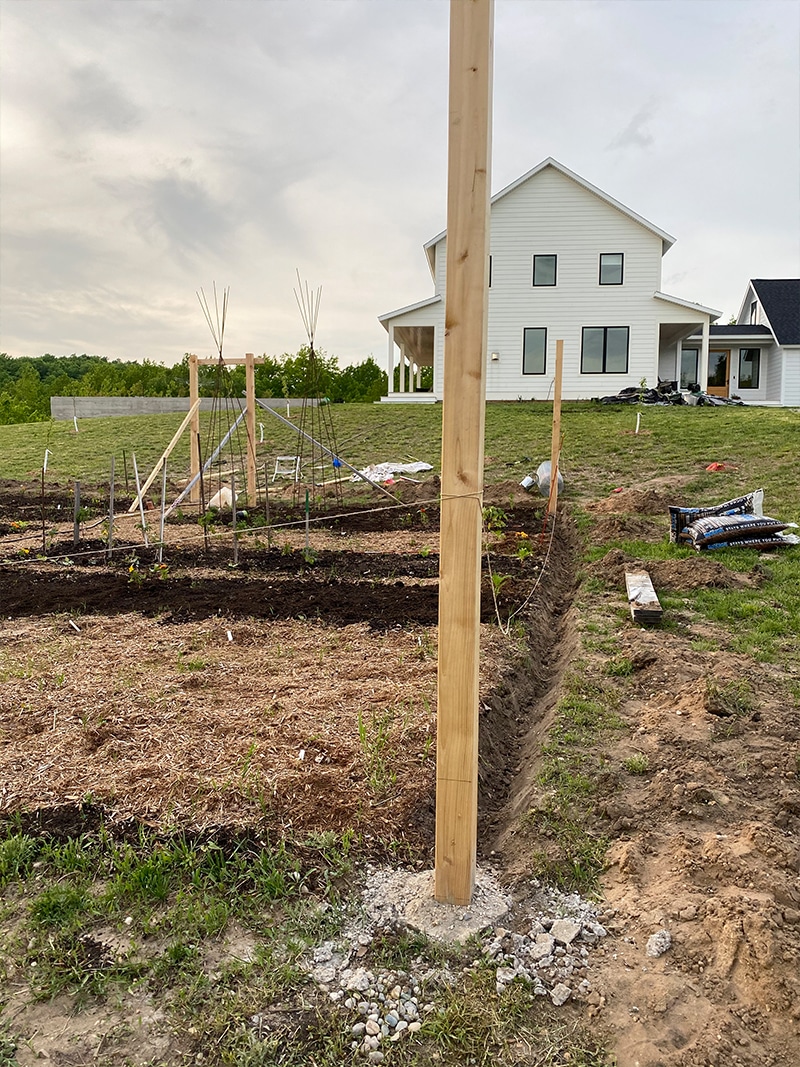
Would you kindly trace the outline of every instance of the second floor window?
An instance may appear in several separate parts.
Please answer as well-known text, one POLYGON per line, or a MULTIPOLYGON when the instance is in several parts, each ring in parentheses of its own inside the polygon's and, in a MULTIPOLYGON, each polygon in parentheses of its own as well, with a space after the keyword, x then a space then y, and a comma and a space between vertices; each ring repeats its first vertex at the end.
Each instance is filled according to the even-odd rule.
POLYGON ((599 276, 599 285, 621 285, 623 282, 623 274, 624 254, 620 253, 608 253, 600 255, 599 276))
POLYGON ((534 255, 533 260, 533 287, 557 286, 557 255, 534 255))

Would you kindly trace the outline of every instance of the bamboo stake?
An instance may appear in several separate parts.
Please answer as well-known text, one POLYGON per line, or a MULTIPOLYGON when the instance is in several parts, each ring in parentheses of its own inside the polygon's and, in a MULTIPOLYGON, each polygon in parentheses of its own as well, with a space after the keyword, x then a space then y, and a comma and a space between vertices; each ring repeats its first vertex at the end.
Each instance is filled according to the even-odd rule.
POLYGON ((561 403, 563 359, 563 340, 556 340, 556 362, 553 407, 550 472, 550 486, 546 514, 555 516, 557 508, 558 490, 558 468, 561 443, 561 403))
POLYGON ((439 627, 435 899, 465 907, 471 903, 476 873, 478 757, 478 689, 481 549, 488 282, 493 0, 450 0, 450 72, 444 394, 443 399, 439 627))
MULTIPOLYGON (((141 489, 139 495, 145 494, 152 484, 162 466, 170 455, 186 428, 192 420, 200 405, 200 401, 198 398, 192 405, 175 434, 157 462, 141 489)), ((133 501, 127 513, 131 514, 136 510, 140 501, 138 499, 133 501)))
POLYGON ((143 497, 140 488, 138 469, 135 453, 132 453, 132 458, 137 495, 141 520, 144 546, 149 547, 144 510, 143 497))
POLYGON ((127 460, 126 450, 122 449, 123 464, 124 470, 125 485, 125 489, 126 495, 129 491, 129 478, 127 460))

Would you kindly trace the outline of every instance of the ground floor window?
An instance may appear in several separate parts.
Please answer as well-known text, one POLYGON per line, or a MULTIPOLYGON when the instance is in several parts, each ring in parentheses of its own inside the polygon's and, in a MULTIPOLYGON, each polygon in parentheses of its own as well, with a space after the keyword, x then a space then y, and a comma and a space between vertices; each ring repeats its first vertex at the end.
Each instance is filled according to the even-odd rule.
POLYGON ((547 332, 546 328, 524 328, 523 345, 523 374, 544 374, 546 369, 546 350, 547 332))
POLYGON ((697 384, 698 380, 698 362, 699 350, 696 348, 683 348, 681 354, 680 379, 680 389, 687 390, 692 385, 697 384))
POLYGON ((759 388, 760 367, 760 349, 739 349, 739 377, 738 385, 740 389, 755 389, 759 388))
POLYGON ((582 336, 581 373, 628 373, 629 327, 583 327, 582 336))

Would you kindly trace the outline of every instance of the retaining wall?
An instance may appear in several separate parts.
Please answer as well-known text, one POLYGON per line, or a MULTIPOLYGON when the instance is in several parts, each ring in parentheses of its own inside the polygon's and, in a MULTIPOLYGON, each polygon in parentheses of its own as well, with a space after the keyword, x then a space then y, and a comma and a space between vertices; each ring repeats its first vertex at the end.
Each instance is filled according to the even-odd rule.
MULTIPOLYGON (((50 400, 51 417, 57 420, 72 420, 74 416, 80 419, 96 417, 123 416, 149 414, 180 413, 189 411, 189 397, 166 398, 162 397, 78 397, 52 396, 50 400)), ((264 404, 279 411, 286 409, 287 401, 282 398, 268 398, 261 400, 264 404)), ((212 411, 214 403, 213 398, 202 398, 200 411, 212 411)), ((292 398, 287 402, 291 408, 301 407, 304 402, 302 398, 292 398)), ((239 401, 235 400, 231 404, 238 406, 239 401)), ((312 404, 317 401, 305 401, 312 404)), ((224 405, 225 400, 218 402, 224 405)), ((243 398, 241 404, 244 409, 243 398)))

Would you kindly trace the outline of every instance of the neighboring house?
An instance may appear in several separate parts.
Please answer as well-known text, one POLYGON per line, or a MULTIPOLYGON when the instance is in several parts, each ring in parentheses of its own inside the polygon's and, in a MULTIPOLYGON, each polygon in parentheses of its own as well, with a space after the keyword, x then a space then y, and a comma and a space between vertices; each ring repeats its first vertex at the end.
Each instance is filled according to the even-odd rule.
MULTIPOLYGON (((780 406, 800 406, 800 279, 752 279, 749 284, 735 324, 710 327, 707 392, 723 396, 733 395, 752 403, 780 406)), ((682 344, 681 386, 697 380, 698 362, 702 338, 694 335, 682 344)))
MULTIPOLYGON (((685 339, 698 335, 698 371, 702 382, 709 351, 710 326, 720 312, 661 292, 661 260, 675 239, 557 162, 549 158, 492 197, 486 395, 488 400, 545 399, 552 395, 557 339, 564 340, 563 397, 570 400, 613 394, 626 387, 680 378, 685 339)), ((379 317, 389 337, 388 366, 391 401, 441 400, 443 373, 446 237, 443 231, 424 246, 434 284, 434 296, 379 317), (433 392, 418 392, 419 367, 433 366, 433 392), (394 368, 399 364, 399 392, 393 388, 394 368)))

